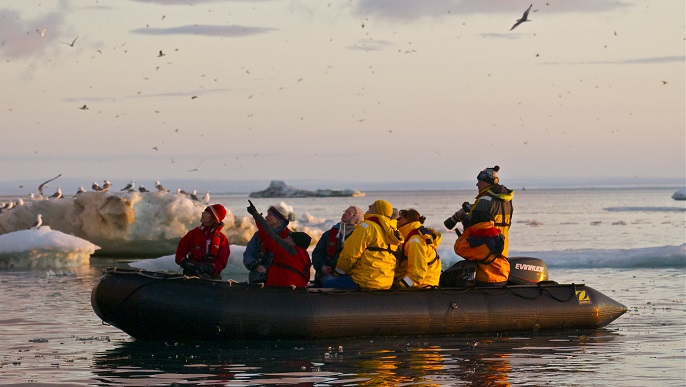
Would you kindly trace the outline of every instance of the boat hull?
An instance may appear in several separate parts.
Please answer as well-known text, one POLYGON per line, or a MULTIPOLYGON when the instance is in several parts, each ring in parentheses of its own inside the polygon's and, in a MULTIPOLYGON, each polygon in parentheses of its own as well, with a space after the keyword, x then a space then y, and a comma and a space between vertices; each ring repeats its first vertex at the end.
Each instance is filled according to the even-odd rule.
POLYGON ((474 333, 495 333, 604 327, 627 311, 626 307, 588 286, 577 284, 550 284, 509 286, 504 288, 453 288, 424 290, 348 291, 321 289, 297 289, 261 286, 134 270, 108 269, 90 294, 94 311, 103 321, 116 327, 138 340, 214 340, 289 339, 309 339, 343 337, 436 335, 474 333))

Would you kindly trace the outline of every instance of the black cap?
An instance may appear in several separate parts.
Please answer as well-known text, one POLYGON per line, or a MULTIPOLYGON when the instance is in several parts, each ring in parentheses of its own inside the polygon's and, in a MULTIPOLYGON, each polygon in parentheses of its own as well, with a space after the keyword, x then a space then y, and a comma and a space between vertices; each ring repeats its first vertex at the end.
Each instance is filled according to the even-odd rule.
POLYGON ((293 240, 297 246, 306 249, 309 247, 312 238, 306 233, 304 232, 293 232, 289 233, 289 235, 293 240))

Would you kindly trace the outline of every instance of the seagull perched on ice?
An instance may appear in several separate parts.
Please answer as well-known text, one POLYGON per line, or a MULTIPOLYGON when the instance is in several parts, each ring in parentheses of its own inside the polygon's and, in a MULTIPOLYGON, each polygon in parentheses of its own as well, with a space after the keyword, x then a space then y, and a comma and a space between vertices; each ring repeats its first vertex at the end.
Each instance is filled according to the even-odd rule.
POLYGON ((184 196, 189 196, 190 194, 182 189, 178 188, 177 189, 177 194, 184 196))
POLYGON ((155 186, 159 192, 169 192, 169 190, 162 185, 159 180, 156 180, 155 185, 155 186))
POLYGON ((40 214, 38 214, 35 222, 31 227, 30 225, 29 229, 39 229, 42 224, 42 215, 40 214))
POLYGON ((150 192, 150 191, 146 189, 143 185, 140 185, 138 189, 138 191, 142 193, 149 192, 150 192))
POLYGON ((203 198, 203 202, 208 205, 209 205, 210 199, 210 195, 208 191, 207 190, 203 198))
POLYGON ((522 23, 525 22, 531 21, 532 20, 528 20, 528 15, 532 7, 532 3, 523 14, 522 18, 521 19, 517 19, 517 21, 512 27, 510 30, 511 31, 522 23))
POLYGON ((132 191, 135 185, 135 181, 133 180, 131 180, 128 185, 121 189, 120 191, 132 191))
POLYGON ((103 193, 104 192, 109 191, 111 185, 110 181, 106 180, 104 180, 104 184, 102 188, 103 193))
POLYGON ((63 197, 62 191, 60 186, 59 185, 56 191, 53 195, 50 196, 50 198, 58 199, 63 197))
POLYGON ((82 193, 86 192, 86 191, 83 186, 80 186, 76 193, 76 195, 82 194, 82 193))
POLYGON ((190 194, 190 198, 195 201, 200 201, 200 200, 197 195, 197 190, 192 190, 194 191, 190 194))
POLYGON ((47 188, 48 186, 47 184, 52 181, 60 177, 62 175, 60 174, 55 177, 44 182, 38 186, 38 191, 40 196, 42 197, 43 195, 43 188, 47 188))
POLYGON ((99 192, 103 190, 96 181, 94 181, 91 187, 94 191, 99 192))

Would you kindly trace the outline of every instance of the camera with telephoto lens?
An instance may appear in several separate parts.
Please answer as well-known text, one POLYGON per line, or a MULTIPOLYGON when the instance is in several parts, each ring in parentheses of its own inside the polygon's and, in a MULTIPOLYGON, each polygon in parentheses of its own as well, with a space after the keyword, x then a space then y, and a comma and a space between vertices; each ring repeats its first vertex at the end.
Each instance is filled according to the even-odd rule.
MULTIPOLYGON (((451 229, 455 227, 457 223, 462 221, 465 219, 460 219, 458 216, 459 211, 444 221, 444 225, 445 225, 447 229, 451 229)), ((469 213, 471 211, 472 205, 468 202, 464 202, 462 205, 462 211, 463 211, 465 215, 469 213)))

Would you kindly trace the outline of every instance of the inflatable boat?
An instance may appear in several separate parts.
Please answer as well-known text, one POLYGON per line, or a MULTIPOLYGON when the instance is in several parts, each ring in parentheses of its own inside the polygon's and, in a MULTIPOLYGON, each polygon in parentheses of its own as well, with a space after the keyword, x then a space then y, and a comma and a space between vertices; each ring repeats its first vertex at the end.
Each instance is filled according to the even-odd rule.
POLYGON ((557 284, 549 281, 524 285, 510 285, 498 288, 461 287, 414 290, 384 290, 358 291, 312 288, 268 287, 232 281, 210 280, 180 275, 138 270, 109 268, 91 292, 92 307, 102 321, 124 331, 137 340, 199 340, 308 339, 344 337, 440 335, 479 333, 496 333, 597 328, 606 326, 627 311, 626 307, 592 288, 581 284, 557 284))

